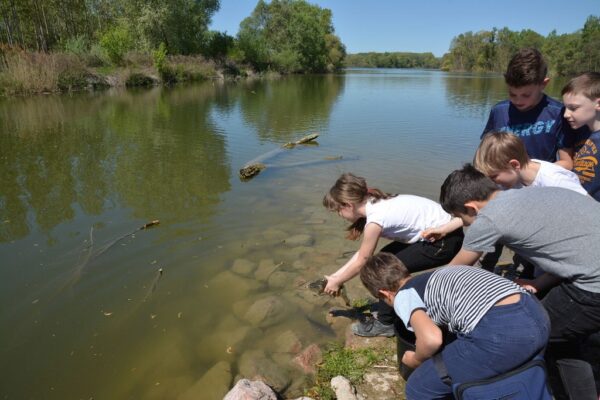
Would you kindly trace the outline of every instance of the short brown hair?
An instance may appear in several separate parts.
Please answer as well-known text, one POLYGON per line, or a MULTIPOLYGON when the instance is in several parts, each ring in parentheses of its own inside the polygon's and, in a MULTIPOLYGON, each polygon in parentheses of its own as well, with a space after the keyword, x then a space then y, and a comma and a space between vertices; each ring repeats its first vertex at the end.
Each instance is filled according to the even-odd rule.
POLYGON ((523 166, 530 162, 525 146, 519 137, 509 132, 497 132, 493 131, 486 134, 482 140, 475 154, 473 162, 474 166, 485 175, 489 176, 497 172, 509 169, 509 165, 510 160, 517 160, 523 166))
POLYGON ((410 275, 406 267, 397 257, 392 254, 384 252, 371 256, 363 267, 360 272, 360 278, 363 284, 375 298, 381 298, 380 290, 385 290, 395 292, 400 288, 400 282, 410 275))
POLYGON ((561 95, 570 94, 581 94, 591 100, 595 100, 600 98, 600 72, 586 72, 570 80, 561 91, 561 95))
POLYGON ((507 67, 506 73, 504 75, 506 84, 509 86, 518 88, 532 84, 542 84, 546 77, 548 68, 546 63, 540 52, 536 49, 532 48, 523 48, 516 53, 511 59, 507 67))

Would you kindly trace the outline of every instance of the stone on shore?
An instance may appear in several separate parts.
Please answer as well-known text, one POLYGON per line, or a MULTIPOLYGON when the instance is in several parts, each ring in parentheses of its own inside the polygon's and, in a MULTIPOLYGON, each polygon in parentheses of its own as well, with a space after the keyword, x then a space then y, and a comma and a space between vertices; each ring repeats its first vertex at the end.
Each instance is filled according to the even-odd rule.
POLYGON ((337 376, 331 379, 331 386, 334 391, 336 395, 337 400, 357 400, 356 391, 354 387, 353 387, 348 379, 342 376, 337 376))
POLYGON ((251 381, 247 379, 241 379, 236 384, 226 395, 222 400, 277 400, 277 396, 273 390, 262 381, 251 381))

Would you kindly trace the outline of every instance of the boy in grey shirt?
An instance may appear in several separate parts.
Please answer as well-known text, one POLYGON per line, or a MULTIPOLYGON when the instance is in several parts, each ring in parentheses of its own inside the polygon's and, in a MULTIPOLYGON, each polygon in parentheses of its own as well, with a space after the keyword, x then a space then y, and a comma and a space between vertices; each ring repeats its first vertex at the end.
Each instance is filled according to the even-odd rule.
MULTIPOLYGON (((600 331, 600 229, 600 203, 567 189, 553 187, 529 188, 515 190, 499 191, 494 182, 473 167, 468 164, 448 176, 441 188, 440 202, 445 210, 461 220, 464 226, 468 226, 462 248, 452 261, 450 265, 473 265, 485 251, 493 251, 495 243, 505 245, 520 256, 542 269, 545 273, 534 280, 517 282, 527 289, 536 292, 552 288, 542 301, 549 315, 551 323, 550 345, 547 356, 551 374, 556 362, 566 391, 572 399, 598 399, 591 366, 582 360, 577 352, 578 345, 591 334, 600 331), (570 343, 571 346, 555 346, 557 342, 570 343)), ((552 384, 555 394, 561 391, 559 381, 552 384)), ((437 231, 438 236, 444 232, 437 231)))

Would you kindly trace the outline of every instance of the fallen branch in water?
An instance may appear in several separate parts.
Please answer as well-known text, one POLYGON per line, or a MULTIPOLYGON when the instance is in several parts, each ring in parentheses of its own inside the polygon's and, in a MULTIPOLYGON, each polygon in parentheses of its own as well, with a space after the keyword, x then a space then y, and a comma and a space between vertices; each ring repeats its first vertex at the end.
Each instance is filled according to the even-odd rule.
POLYGON ((259 174, 263 170, 267 168, 267 165, 263 162, 264 160, 282 152, 287 149, 291 149, 298 145, 311 143, 320 135, 316 133, 313 133, 302 138, 294 142, 289 142, 283 145, 279 148, 268 152, 252 160, 239 170, 239 176, 241 180, 245 181, 250 179, 259 174))
POLYGON ((93 249, 93 225, 90 231, 90 243, 88 247, 88 251, 84 259, 77 265, 74 273, 72 277, 68 282, 68 286, 75 284, 81 276, 85 268, 91 260, 99 256, 105 252, 113 246, 122 240, 132 235, 141 230, 144 230, 150 228, 159 224, 161 222, 158 220, 153 220, 132 231, 115 239, 99 249, 94 254, 93 249))

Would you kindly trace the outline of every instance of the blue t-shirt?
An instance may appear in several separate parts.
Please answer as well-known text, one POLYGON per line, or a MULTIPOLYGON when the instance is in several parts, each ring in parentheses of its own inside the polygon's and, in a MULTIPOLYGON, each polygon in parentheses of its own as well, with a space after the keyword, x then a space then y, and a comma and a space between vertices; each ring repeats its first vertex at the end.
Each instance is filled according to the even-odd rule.
POLYGON ((542 99, 533 109, 523 112, 519 111, 509 100, 502 101, 494 106, 490 113, 488 121, 481 137, 490 131, 503 131, 513 133, 521 138, 530 157, 536 159, 555 163, 558 149, 567 148, 573 148, 574 133, 571 127, 564 119, 564 107, 562 103, 544 94, 542 99))
POLYGON ((599 158, 600 136, 600 131, 595 131, 575 146, 574 166, 573 171, 578 175, 580 182, 584 188, 595 200, 600 201, 600 166, 598 162, 599 158))

